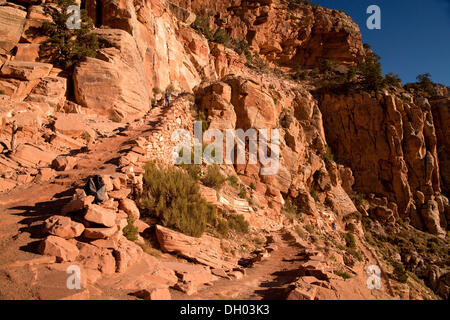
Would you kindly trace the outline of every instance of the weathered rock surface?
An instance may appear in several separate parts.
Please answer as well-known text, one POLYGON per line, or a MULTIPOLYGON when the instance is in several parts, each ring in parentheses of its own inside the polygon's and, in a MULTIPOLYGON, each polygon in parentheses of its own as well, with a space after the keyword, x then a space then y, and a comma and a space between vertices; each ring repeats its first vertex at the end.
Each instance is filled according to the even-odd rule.
POLYGON ((67 261, 75 261, 79 253, 78 249, 75 245, 68 241, 62 238, 55 236, 51 235, 41 242, 39 249, 42 254, 46 255, 55 256, 58 262, 67 261))
POLYGON ((72 221, 69 217, 59 216, 54 216, 45 220, 44 224, 47 231, 51 234, 62 238, 67 239, 75 238, 79 236, 83 233, 85 228, 83 224, 72 221))
POLYGON ((19 41, 22 33, 26 18, 27 13, 23 10, 9 6, 0 6, 0 49, 6 52, 12 49, 19 41))
POLYGON ((189 259, 195 260, 199 263, 216 268, 232 269, 234 264, 233 263, 222 260, 222 250, 220 246, 220 240, 206 235, 204 235, 200 238, 195 238, 187 236, 175 231, 166 228, 158 225, 156 227, 156 235, 163 251, 173 253, 177 253, 189 259))

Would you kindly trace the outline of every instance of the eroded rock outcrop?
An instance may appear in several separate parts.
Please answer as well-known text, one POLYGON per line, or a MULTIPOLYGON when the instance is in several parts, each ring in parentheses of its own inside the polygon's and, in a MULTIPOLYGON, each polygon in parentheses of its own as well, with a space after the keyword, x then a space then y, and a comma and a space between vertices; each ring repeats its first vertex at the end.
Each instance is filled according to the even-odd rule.
MULTIPOLYGON (((429 217, 434 215, 428 214, 429 210, 425 209, 426 203, 441 193, 436 131, 430 105, 427 99, 416 98, 406 95, 402 97, 391 94, 378 94, 374 96, 367 93, 348 95, 335 95, 325 94, 320 101, 320 108, 324 117, 324 125, 327 139, 339 161, 352 168, 355 178, 355 190, 368 194, 372 193, 383 196, 396 203, 400 217, 416 217, 418 212, 424 212, 423 219, 429 221, 429 217)), ((427 230, 433 233, 441 233, 435 228, 428 224, 427 230)), ((420 227, 420 223, 416 222, 416 226, 420 227)))

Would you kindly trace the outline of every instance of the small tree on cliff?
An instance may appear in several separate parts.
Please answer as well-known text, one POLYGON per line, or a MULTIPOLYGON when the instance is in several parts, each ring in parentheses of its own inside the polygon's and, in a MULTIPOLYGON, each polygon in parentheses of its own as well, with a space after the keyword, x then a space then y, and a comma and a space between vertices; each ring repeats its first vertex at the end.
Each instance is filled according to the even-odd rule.
POLYGON ((368 90, 378 91, 383 88, 384 84, 384 79, 382 75, 382 72, 380 60, 380 56, 370 50, 368 50, 365 61, 359 64, 358 70, 362 75, 364 80, 363 81, 364 87, 368 90))
POLYGON ((99 47, 97 36, 91 32, 93 28, 92 20, 88 16, 86 10, 81 10, 81 29, 69 29, 66 24, 70 16, 67 12, 68 7, 76 3, 72 0, 57 0, 58 7, 45 6, 44 11, 53 18, 53 22, 44 22, 40 29, 43 34, 49 36, 44 46, 44 50, 48 60, 67 71, 71 72, 77 63, 88 57, 95 57, 97 50, 99 47))

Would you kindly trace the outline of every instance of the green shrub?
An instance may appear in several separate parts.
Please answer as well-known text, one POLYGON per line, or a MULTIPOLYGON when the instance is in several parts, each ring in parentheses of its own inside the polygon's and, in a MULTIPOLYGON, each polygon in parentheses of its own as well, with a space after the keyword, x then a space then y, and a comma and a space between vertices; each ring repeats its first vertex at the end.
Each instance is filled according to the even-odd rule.
POLYGON ((87 142, 89 141, 91 137, 89 133, 85 131, 81 134, 81 138, 87 142))
POLYGON ((204 200, 199 193, 199 187, 196 182, 190 175, 175 167, 163 167, 150 160, 145 166, 143 195, 140 201, 140 205, 143 211, 143 215, 155 217, 159 219, 162 225, 173 229, 194 237, 199 237, 204 232, 207 223, 215 224, 216 219, 215 214, 216 208, 204 200))
MULTIPOLYGON (((202 173, 202 170, 201 165, 197 164, 194 163, 194 154, 192 151, 190 154, 190 164, 183 163, 179 165, 182 168, 196 181, 199 181, 202 173)), ((181 149, 179 153, 179 158, 183 158, 184 153, 184 149, 181 149)))
POLYGON ((324 157, 325 162, 327 166, 330 166, 334 161, 334 156, 330 147, 328 146, 327 145, 327 149, 325 154, 324 157))
POLYGON ((127 219, 128 224, 127 224, 122 231, 124 236, 129 240, 132 241, 136 241, 138 238, 139 232, 138 234, 138 229, 134 224, 134 220, 130 215, 127 219))
POLYGON ((310 190, 310 194, 313 199, 317 202, 319 201, 318 196, 316 190, 312 187, 310 190))
POLYGON ((306 240, 308 237, 305 233, 303 229, 298 225, 296 225, 295 228, 296 233, 304 240, 306 240))
POLYGON ((400 88, 402 87, 402 82, 398 75, 391 72, 385 75, 384 84, 388 86, 392 86, 400 88))
POLYGON ((39 29, 42 34, 49 36, 44 45, 45 50, 52 63, 62 68, 71 72, 76 65, 87 57, 95 57, 99 46, 98 38, 95 34, 90 32, 94 29, 92 21, 87 14, 86 10, 81 10, 81 29, 67 29, 66 22, 70 16, 66 12, 68 7, 76 3, 72 0, 58 0, 57 4, 59 8, 47 6, 44 9, 45 13, 49 14, 52 18, 54 22, 45 21, 39 29))
POLYGON ((207 120, 207 117, 203 111, 199 111, 197 114, 197 121, 201 121, 202 123, 202 133, 206 132, 208 130, 209 126, 209 124, 207 120))
POLYGON ((233 176, 229 176, 227 179, 228 182, 231 186, 236 188, 238 185, 238 180, 236 176, 232 175, 233 176))
POLYGON ((347 247, 352 249, 356 248, 356 241, 354 236, 353 233, 349 232, 348 232, 344 235, 344 239, 346 243, 346 245, 347 247))
POLYGON ((156 95, 161 94, 162 92, 160 88, 158 87, 154 87, 152 90, 155 96, 156 95))
POLYGON ((238 195, 240 198, 245 199, 247 197, 247 193, 245 189, 243 188, 241 188, 238 194, 238 195))
POLYGON ((315 228, 314 225, 310 224, 307 224, 305 227, 306 231, 311 234, 314 233, 315 228))
POLYGON ((428 96, 432 96, 436 95, 436 91, 434 87, 435 83, 431 80, 431 74, 429 73, 424 73, 426 74, 421 74, 416 77, 417 81, 416 83, 409 83, 405 85, 405 89, 409 90, 413 89, 419 93, 419 94, 423 94, 428 96))
POLYGON ((256 187, 253 182, 251 183, 250 183, 249 187, 251 188, 249 189, 256 190, 256 187))
POLYGON ((393 272, 397 280, 402 283, 406 283, 408 279, 408 277, 407 273, 404 268, 402 264, 399 263, 394 261, 393 264, 394 270, 393 272))
POLYGON ((231 44, 231 39, 228 33, 223 29, 217 29, 213 37, 213 41, 217 43, 223 44, 226 46, 230 46, 231 44))
POLYGON ((220 167, 218 165, 214 164, 214 165, 209 166, 205 175, 202 180, 203 184, 206 186, 217 189, 220 189, 225 182, 226 181, 226 177, 222 175, 220 171, 220 167))
POLYGON ((0 95, 6 94, 5 93, 5 91, 1 89, 0 90, 0 95))
POLYGON ((363 84, 366 90, 380 91, 383 88, 385 83, 382 74, 381 65, 379 56, 370 50, 366 56, 366 61, 358 65, 358 71, 362 74, 363 78, 363 84))
POLYGON ((323 59, 320 63, 319 68, 320 72, 326 72, 324 73, 332 71, 333 67, 333 62, 327 59, 323 59))
POLYGON ((223 236, 226 236, 228 234, 229 230, 229 225, 227 221, 223 219, 219 219, 218 223, 216 228, 219 234, 223 236))
POLYGON ((192 25, 193 28, 198 31, 202 34, 210 41, 212 41, 214 38, 214 32, 210 29, 208 19, 204 17, 197 16, 196 19, 192 25))
POLYGON ((248 233, 249 229, 249 225, 247 221, 245 219, 243 215, 231 215, 228 219, 228 224, 230 228, 236 230, 237 232, 244 233, 248 233))
POLYGON ((247 60, 251 59, 252 54, 251 54, 248 43, 244 40, 236 39, 232 39, 231 41, 233 49, 239 54, 243 54, 246 56, 247 60))

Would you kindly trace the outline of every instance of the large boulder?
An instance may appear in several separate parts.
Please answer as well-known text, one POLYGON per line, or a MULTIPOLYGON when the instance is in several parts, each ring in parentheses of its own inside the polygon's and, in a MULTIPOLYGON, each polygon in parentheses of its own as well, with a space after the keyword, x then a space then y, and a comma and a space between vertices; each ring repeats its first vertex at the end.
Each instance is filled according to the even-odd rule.
POLYGON ((99 114, 115 117, 125 118, 129 121, 141 117, 150 109, 150 98, 148 81, 136 43, 132 36, 123 30, 111 29, 96 30, 96 33, 106 48, 100 50, 99 59, 88 58, 77 66, 73 75, 75 97, 78 104, 93 110, 99 114))
POLYGON ((26 20, 27 12, 18 8, 13 7, 5 5, 7 6, 0 6, 0 54, 3 49, 4 52, 9 51, 19 42, 24 26, 26 20))
POLYGON ((45 63, 36 62, 16 61, 7 61, 4 65, 0 71, 0 75, 3 77, 10 78, 27 81, 35 80, 43 78, 49 75, 50 72, 53 67, 51 64, 45 63))
POLYGON ((75 261, 79 253, 78 247, 72 243, 62 238, 55 236, 51 235, 41 242, 39 249, 40 253, 46 255, 55 256, 58 262, 69 261, 75 261))
POLYGON ((114 210, 107 209, 102 207, 98 205, 93 204, 88 206, 86 213, 84 216, 84 220, 91 222, 110 228, 116 225, 116 214, 114 210))
POLYGON ((230 270, 236 266, 235 264, 222 259, 222 251, 219 239, 204 235, 200 238, 196 238, 188 236, 161 226, 157 224, 156 229, 156 235, 162 250, 166 252, 175 253, 192 260, 205 265, 220 269, 221 268, 230 270))
POLYGON ((75 238, 79 236, 83 233, 85 228, 83 224, 72 221, 71 218, 62 216, 53 216, 44 221, 45 228, 47 232, 51 234, 62 238, 67 239, 75 238))

